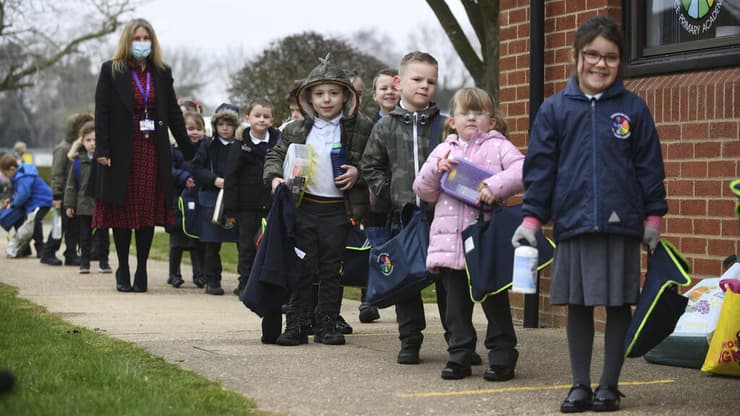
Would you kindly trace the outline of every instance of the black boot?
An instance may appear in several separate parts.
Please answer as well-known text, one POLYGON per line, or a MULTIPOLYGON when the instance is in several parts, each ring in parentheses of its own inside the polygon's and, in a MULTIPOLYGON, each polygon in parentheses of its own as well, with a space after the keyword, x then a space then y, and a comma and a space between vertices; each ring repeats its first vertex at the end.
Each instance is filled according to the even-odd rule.
POLYGON ((133 292, 146 292, 148 283, 148 276, 146 270, 137 270, 134 277, 133 292))
POLYGON ((238 296, 241 294, 246 286, 247 280, 247 278, 243 278, 240 276, 238 280, 238 284, 237 288, 234 289, 233 293, 238 296))
POLYGON ((116 289, 120 292, 131 292, 132 290, 130 279, 130 273, 128 269, 117 268, 116 273, 116 289))
POLYGON ((204 274, 203 267, 202 251, 196 247, 190 251, 192 269, 193 277, 193 282, 198 288, 202 288, 207 284, 207 280, 204 274))
POLYGON ((169 253, 169 277, 167 283, 175 287, 175 288, 179 288, 184 282, 181 275, 180 267, 182 256, 183 249, 178 247, 171 247, 169 253))
POLYGON ((205 293, 211 295, 223 295, 224 291, 221 285, 221 281, 220 279, 210 278, 212 279, 208 279, 208 280, 205 293))
POLYGON ((345 344, 345 338, 343 334, 337 330, 337 318, 338 317, 326 314, 324 315, 316 315, 314 322, 314 342, 330 345, 341 345, 345 344))
POLYGON ((308 338, 305 329, 306 323, 304 322, 304 318, 290 314, 286 314, 286 329, 281 335, 276 338, 275 344, 283 346, 295 346, 308 343, 308 338))

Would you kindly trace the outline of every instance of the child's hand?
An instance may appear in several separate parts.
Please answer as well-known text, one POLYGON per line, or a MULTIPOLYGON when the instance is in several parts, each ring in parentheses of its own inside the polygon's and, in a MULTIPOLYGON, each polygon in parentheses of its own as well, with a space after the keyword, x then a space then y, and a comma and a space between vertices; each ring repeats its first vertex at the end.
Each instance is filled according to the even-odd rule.
POLYGON ((3 201, 3 206, 6 208, 10 208, 12 203, 12 200, 9 198, 8 198, 3 201))
POLYGON ((70 208, 67 208, 66 210, 66 214, 68 218, 74 218, 75 214, 75 213, 74 209, 70 208))
POLYGON ((95 159, 97 160, 97 161, 100 165, 109 167, 111 166, 111 162, 110 158, 104 157, 99 157, 95 159))
POLYGON ((448 172, 452 170, 454 164, 457 164, 457 161, 449 158, 451 150, 448 150, 446 154, 442 158, 438 160, 437 165, 437 172, 448 172))
POLYGON ((271 185, 273 194, 274 193, 275 193, 276 188, 281 184, 285 182, 283 178, 281 178, 277 177, 273 179, 271 185))
POLYGON ((186 188, 191 188, 195 187, 195 182, 192 177, 190 177, 186 180, 185 185, 186 188))
POLYGON ((335 178, 335 183, 338 185, 344 185, 339 189, 343 191, 352 189, 356 183, 359 177, 359 173, 356 167, 349 165, 341 165, 341 168, 346 170, 345 174, 340 175, 335 178))
POLYGON ((220 177, 217 177, 214 182, 214 186, 220 189, 223 189, 224 185, 224 179, 220 177))
POLYGON ((493 205, 495 201, 495 198, 491 190, 484 184, 482 184, 481 187, 477 202, 479 204, 483 203, 484 204, 493 205))

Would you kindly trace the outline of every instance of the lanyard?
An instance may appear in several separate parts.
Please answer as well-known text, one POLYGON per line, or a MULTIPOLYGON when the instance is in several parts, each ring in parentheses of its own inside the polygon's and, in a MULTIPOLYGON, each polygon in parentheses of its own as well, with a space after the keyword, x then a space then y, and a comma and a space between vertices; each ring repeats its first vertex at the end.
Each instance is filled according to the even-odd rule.
POLYGON ((135 70, 132 70, 132 75, 139 91, 143 95, 144 103, 144 108, 145 118, 149 119, 148 118, 148 104, 147 106, 150 90, 150 73, 148 70, 146 73, 146 89, 145 91, 138 76, 135 70))

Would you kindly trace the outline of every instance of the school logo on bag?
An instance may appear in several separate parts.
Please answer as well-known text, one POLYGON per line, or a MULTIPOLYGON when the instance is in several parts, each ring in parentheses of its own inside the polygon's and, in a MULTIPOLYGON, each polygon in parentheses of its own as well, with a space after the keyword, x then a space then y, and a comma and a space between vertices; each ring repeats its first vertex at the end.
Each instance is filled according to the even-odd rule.
POLYGON ((377 262, 380 266, 380 270, 383 275, 388 276, 392 273, 393 269, 393 264, 390 257, 389 253, 379 253, 377 262))
POLYGON ((619 139, 625 139, 629 138, 631 134, 630 127, 630 119, 626 114, 622 113, 615 113, 610 116, 612 124, 611 126, 614 136, 619 139))

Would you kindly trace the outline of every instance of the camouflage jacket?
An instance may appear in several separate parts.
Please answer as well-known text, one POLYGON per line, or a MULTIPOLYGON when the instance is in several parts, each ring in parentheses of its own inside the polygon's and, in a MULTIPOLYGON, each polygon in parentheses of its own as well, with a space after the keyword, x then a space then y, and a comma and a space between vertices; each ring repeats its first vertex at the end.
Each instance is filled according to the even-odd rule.
MULTIPOLYGON (((442 141, 443 129, 447 117, 440 114, 439 110, 433 102, 427 109, 414 113, 408 111, 399 106, 378 121, 371 133, 361 163, 361 173, 369 188, 377 197, 378 204, 386 209, 397 210, 407 203, 420 204, 412 188, 415 176, 434 147, 442 141), (433 121, 436 117, 440 117, 438 137, 430 143, 433 121), (417 148, 416 157, 414 152, 415 144, 417 148)), ((376 207, 375 211, 382 211, 376 207)))

